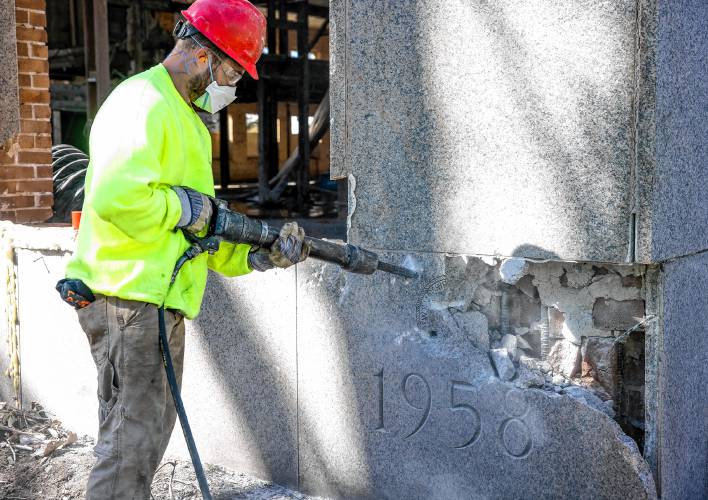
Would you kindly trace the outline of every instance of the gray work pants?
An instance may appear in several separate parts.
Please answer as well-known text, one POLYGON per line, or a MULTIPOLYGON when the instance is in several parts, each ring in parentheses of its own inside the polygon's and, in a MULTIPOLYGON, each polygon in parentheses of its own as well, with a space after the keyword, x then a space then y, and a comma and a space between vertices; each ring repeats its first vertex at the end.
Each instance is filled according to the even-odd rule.
MULTIPOLYGON (((80 324, 87 336, 98 375, 99 428, 95 452, 98 458, 89 476, 86 495, 87 500, 130 499, 145 500, 150 498, 150 486, 156 469, 162 458, 175 423, 176 413, 164 370, 159 346, 158 309, 156 305, 113 297, 97 296, 95 302, 77 312, 80 324)), ((184 320, 180 314, 165 310, 165 324, 178 383, 181 387, 184 350, 184 320)))

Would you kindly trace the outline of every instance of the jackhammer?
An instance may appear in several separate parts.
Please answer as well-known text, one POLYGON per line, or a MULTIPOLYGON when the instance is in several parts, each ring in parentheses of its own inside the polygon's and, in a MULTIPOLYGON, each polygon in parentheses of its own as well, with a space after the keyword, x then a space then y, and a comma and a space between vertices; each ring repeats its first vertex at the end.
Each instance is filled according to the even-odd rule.
MULTIPOLYGON (((245 243, 268 248, 275 242, 279 235, 279 228, 270 227, 267 222, 249 218, 241 213, 230 210, 224 200, 212 199, 216 206, 216 214, 209 237, 199 238, 184 230, 185 235, 192 245, 177 262, 172 277, 173 282, 179 270, 186 261, 204 252, 215 253, 218 249, 221 241, 227 241, 233 243, 245 243)), ((305 237, 306 241, 311 245, 310 257, 339 265, 342 269, 359 274, 371 274, 378 270, 394 274, 410 279, 417 277, 417 273, 407 268, 386 262, 380 260, 376 253, 354 245, 336 243, 317 238, 305 237)))
MULTIPOLYGON (((228 203, 222 200, 212 199, 215 206, 213 219, 208 236, 201 238, 183 229, 183 234, 192 244, 178 260, 171 278, 171 284, 175 281, 177 274, 186 261, 206 252, 213 254, 218 250, 221 242, 244 243, 268 248, 279 238, 279 229, 269 226, 267 222, 252 219, 240 213, 228 209, 228 203)), ((360 274, 371 274, 378 270, 409 278, 417 278, 417 273, 407 268, 379 260, 377 253, 349 244, 341 244, 306 236, 306 240, 311 246, 310 257, 336 264, 348 271, 360 274)), ((212 498, 182 401, 175 375, 165 329, 164 306, 158 308, 159 338, 167 379, 190 455, 204 500, 211 500, 212 498)))

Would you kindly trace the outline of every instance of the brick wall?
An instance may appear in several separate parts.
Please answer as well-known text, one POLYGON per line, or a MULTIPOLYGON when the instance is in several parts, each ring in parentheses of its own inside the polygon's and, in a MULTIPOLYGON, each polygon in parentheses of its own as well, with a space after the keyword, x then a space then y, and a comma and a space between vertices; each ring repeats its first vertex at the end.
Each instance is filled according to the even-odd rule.
POLYGON ((45 0, 15 0, 20 121, 19 134, 0 147, 0 220, 9 220, 20 223, 41 222, 51 217, 53 200, 52 189, 50 104, 48 65, 45 0))

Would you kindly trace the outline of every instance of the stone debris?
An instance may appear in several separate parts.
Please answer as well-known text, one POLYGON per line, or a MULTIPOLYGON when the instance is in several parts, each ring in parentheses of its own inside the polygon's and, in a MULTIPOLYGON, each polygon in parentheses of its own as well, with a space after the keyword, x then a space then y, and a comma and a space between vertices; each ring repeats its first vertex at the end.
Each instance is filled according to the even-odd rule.
POLYGON ((516 284, 527 272, 528 264, 525 259, 516 257, 503 260, 499 268, 499 272, 502 282, 512 285, 516 284))
POLYGON ((10 453, 7 455, 6 464, 13 465, 18 459, 17 454, 29 452, 35 457, 48 457, 56 451, 74 444, 78 439, 76 433, 64 431, 58 422, 45 413, 41 406, 35 403, 30 410, 18 409, 5 402, 0 402, 0 447, 9 449, 10 453))
POLYGON ((521 389, 539 388, 552 393, 564 393, 569 387, 572 394, 608 416, 613 416, 616 400, 619 414, 616 420, 624 425, 626 408, 641 408, 641 400, 634 395, 629 403, 617 393, 621 385, 616 336, 624 326, 631 327, 644 317, 644 303, 642 299, 643 271, 641 267, 562 262, 535 262, 516 257, 499 260, 449 254, 444 261, 445 289, 427 303, 432 330, 440 334, 432 340, 440 355, 457 357, 462 354, 454 345, 456 339, 467 339, 478 349, 488 353, 499 378, 521 389))
POLYGON ((549 353, 547 360, 552 367, 555 373, 559 373, 567 378, 571 378, 579 374, 581 366, 581 347, 565 340, 560 340, 553 345, 549 353))
MULTIPOLYGON (((31 499, 40 498, 68 500, 84 498, 88 474, 95 460, 93 449, 94 441, 87 437, 79 437, 66 429, 35 403, 30 410, 18 410, 4 402, 0 402, 0 492, 0 498, 31 499), (52 443, 63 443, 62 447, 52 443)), ((295 491, 242 473, 237 473, 224 468, 205 464, 205 470, 213 498, 224 500, 248 499, 257 500, 316 499, 295 491)), ((151 487, 152 498, 156 500, 199 499, 201 495, 191 462, 182 459, 168 458, 158 468, 151 487)))
POLYGON ((501 347, 506 348, 509 353, 514 353, 517 348, 517 336, 509 334, 502 335, 501 343, 501 347))
POLYGON ((490 349, 488 330, 488 321, 485 315, 480 312, 474 311, 469 311, 464 313, 456 312, 452 312, 452 317, 457 327, 461 329, 476 348, 486 351, 490 349))
POLYGON ((520 363, 517 372, 518 376, 514 381, 514 386, 522 388, 540 388, 544 387, 546 381, 544 376, 524 363, 520 363))
POLYGON ((496 371, 500 379, 504 381, 509 381, 514 377, 516 370, 512 361, 509 356, 507 349, 502 347, 503 348, 491 349, 490 353, 491 358, 496 371))
POLYGON ((601 412, 606 414, 609 418, 614 418, 615 414, 611 406, 610 407, 591 391, 582 387, 572 385, 565 388, 562 393, 574 398, 601 412))

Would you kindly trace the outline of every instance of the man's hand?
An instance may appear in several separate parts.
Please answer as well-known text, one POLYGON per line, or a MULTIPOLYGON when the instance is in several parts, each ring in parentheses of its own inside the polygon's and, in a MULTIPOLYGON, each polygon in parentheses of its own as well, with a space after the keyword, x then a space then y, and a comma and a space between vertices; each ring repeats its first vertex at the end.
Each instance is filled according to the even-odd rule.
POLYGON ((190 188, 182 186, 172 186, 172 188, 177 194, 180 200, 182 211, 181 217, 175 228, 184 229, 194 234, 198 234, 209 225, 213 211, 212 200, 206 195, 190 188))
POLYGON ((282 227, 278 238, 271 247, 269 252, 260 250, 249 254, 248 258, 248 262, 251 268, 258 271, 265 271, 274 267, 286 268, 303 261, 308 257, 310 250, 310 245, 305 239, 305 233, 303 228, 299 227, 296 222, 289 222, 282 227))

